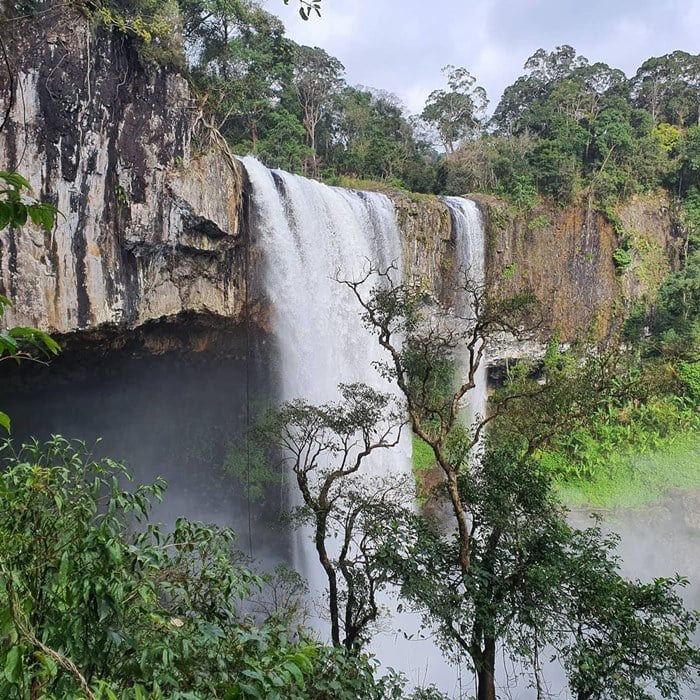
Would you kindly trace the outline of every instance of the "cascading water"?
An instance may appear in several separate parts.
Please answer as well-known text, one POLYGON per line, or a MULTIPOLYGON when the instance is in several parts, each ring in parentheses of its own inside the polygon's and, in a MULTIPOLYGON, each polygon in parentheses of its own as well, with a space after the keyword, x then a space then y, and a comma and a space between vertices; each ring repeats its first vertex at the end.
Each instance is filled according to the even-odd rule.
MULTIPOLYGON (((316 404, 338 399, 337 383, 363 382, 383 391, 397 391, 378 375, 372 364, 384 357, 376 340, 363 325, 357 301, 339 279, 357 279, 365 275, 370 264, 381 267, 396 264, 399 279, 401 254, 400 236, 393 203, 383 194, 350 191, 331 187, 281 171, 270 171, 252 158, 244 158, 251 191, 253 232, 263 255, 264 291, 271 304, 273 332, 279 349, 279 400, 286 401, 301 397, 316 404)), ((407 642, 402 635, 393 634, 390 644, 378 641, 371 647, 385 665, 404 671, 414 683, 433 682, 450 692, 455 690, 455 670, 445 664, 429 640, 421 643, 407 642)), ((451 197, 446 201, 452 213, 461 268, 469 268, 480 282, 483 278, 483 235, 476 205, 466 200, 451 197)), ((381 452, 381 471, 385 473, 411 474, 410 446, 407 439, 397 448, 381 452)), ((312 591, 322 591, 324 584, 318 564, 302 552, 295 555, 296 563, 305 575, 312 591)), ((394 617, 394 625, 412 634, 420 623, 417 615, 394 617)), ((484 415, 485 390, 473 392, 479 396, 471 413, 484 415)))
MULTIPOLYGON (((363 383, 385 392, 397 391, 378 375, 372 364, 383 358, 381 348, 362 323, 359 304, 349 289, 337 280, 355 280, 367 275, 370 264, 384 268, 400 264, 400 240, 393 203, 385 196, 377 193, 356 192, 331 187, 281 171, 270 171, 251 157, 244 161, 251 187, 253 225, 257 243, 264 253, 263 270, 265 293, 271 304, 273 332, 278 346, 279 366, 279 400, 286 401, 301 398, 315 404, 338 400, 338 383, 363 383)), ((368 460, 366 466, 376 473, 410 474, 410 446, 405 439, 396 449, 385 450, 368 460)), ((312 591, 324 590, 319 563, 306 559, 309 548, 304 541, 294 554, 295 564, 305 575, 312 591)))
MULTIPOLYGON (((469 283, 477 292, 483 287, 485 279, 484 266, 485 256, 484 233, 481 215, 476 205, 473 201, 457 197, 442 197, 443 200, 450 210, 455 236, 458 263, 462 280, 468 279, 469 283)), ((471 424, 485 416, 487 401, 487 378, 486 359, 484 358, 475 372, 475 388, 466 395, 466 418, 471 424)), ((455 312, 463 318, 474 319, 473 299, 464 289, 460 289, 455 300, 455 312)), ((468 358, 458 358, 459 367, 463 377, 468 371, 468 358)))
MULTIPOLYGON (((401 255, 399 235, 393 204, 385 195, 339 189, 281 171, 270 171, 251 157, 244 161, 251 184, 255 237, 264 254, 265 292, 271 304, 273 332, 278 344, 280 360, 280 399, 285 400, 301 397, 316 403, 336 399, 338 382, 363 382, 387 391, 371 364, 382 356, 378 344, 363 326, 357 301, 339 279, 354 280, 365 274, 370 263, 382 267, 400 262, 401 255)), ((406 461, 406 455, 396 454, 395 461, 406 461)))

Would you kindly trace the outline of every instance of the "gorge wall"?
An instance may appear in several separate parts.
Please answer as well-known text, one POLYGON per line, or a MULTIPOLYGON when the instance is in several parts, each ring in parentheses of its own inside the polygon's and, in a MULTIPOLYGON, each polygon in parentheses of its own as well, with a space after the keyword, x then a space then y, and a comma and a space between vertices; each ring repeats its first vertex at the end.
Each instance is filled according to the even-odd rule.
MULTIPOLYGON (((60 335, 89 331, 104 340, 161 319, 174 319, 183 314, 226 319, 235 325, 247 318, 264 331, 267 324, 264 300, 256 293, 257 250, 246 225, 245 173, 205 126, 185 80, 175 72, 142 65, 127 38, 104 29, 96 30, 81 13, 58 6, 27 22, 15 22, 3 28, 9 61, 0 73, 1 110, 10 114, 0 134, 0 167, 25 174, 39 198, 54 203, 62 214, 50 235, 29 225, 0 233, 0 290, 14 301, 7 323, 39 326, 60 335)), ((556 328, 566 340, 595 322, 598 336, 609 334, 615 313, 655 286, 669 267, 673 227, 669 203, 661 196, 630 202, 617 213, 635 252, 632 265, 623 272, 615 268, 613 253, 620 245, 620 233, 602 215, 585 206, 532 211, 518 216, 493 197, 474 196, 484 216, 487 230, 487 280, 496 293, 509 294, 527 285, 542 299, 547 320, 542 335, 556 328)), ((458 277, 452 225, 447 207, 434 197, 389 190, 403 236, 403 267, 413 279, 429 286, 437 297, 449 301, 458 277)), ((171 337, 151 344, 152 351, 181 342, 171 337)))
POLYGON ((236 317, 243 312, 245 247, 239 220, 241 209, 241 177, 233 160, 214 153, 192 158, 192 141, 200 121, 184 78, 166 70, 144 69, 125 37, 91 28, 85 16, 61 5, 30 20, 2 26, 9 60, 0 78, 3 111, 13 102, 0 137, 0 161, 3 169, 20 171, 32 184, 35 195, 56 205, 61 213, 51 235, 28 225, 20 231, 3 231, 0 250, 0 275, 2 289, 15 303, 8 322, 37 325, 59 334, 111 325, 126 329, 186 311, 236 317))

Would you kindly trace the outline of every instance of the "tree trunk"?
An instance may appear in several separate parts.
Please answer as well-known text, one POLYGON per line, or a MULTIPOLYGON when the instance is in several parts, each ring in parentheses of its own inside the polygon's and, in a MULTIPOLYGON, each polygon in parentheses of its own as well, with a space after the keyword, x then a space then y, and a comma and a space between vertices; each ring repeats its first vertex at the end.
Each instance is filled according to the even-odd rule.
POLYGON ((258 136, 257 123, 254 118, 251 122, 251 132, 252 150, 253 154, 257 154, 258 150, 258 136))
POLYGON ((480 662, 477 666, 477 700, 496 700, 495 683, 495 640, 491 639, 486 639, 484 645, 484 649, 480 656, 480 662))
POLYGON ((439 463, 446 475, 447 479, 447 488, 455 517, 457 522, 459 541, 459 559, 461 568, 464 573, 468 571, 470 564, 470 532, 467 517, 460 497, 456 470, 451 467, 447 459, 441 458, 439 463))
POLYGON ((338 591, 336 573, 330 560, 325 544, 325 539, 327 532, 327 512, 321 511, 316 513, 316 518, 315 547, 321 564, 327 576, 329 587, 329 608, 331 627, 331 638, 332 644, 336 647, 341 647, 338 602, 338 591))

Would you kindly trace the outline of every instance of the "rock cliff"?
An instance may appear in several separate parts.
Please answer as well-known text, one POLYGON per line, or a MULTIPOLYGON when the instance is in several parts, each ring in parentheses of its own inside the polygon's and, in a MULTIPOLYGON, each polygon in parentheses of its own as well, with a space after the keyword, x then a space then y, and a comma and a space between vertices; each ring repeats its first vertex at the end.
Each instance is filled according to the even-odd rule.
POLYGON ((634 198, 618 206, 615 212, 607 217, 589 207, 578 205, 561 208, 540 206, 524 214, 516 215, 495 198, 481 195, 474 196, 482 211, 488 231, 486 265, 488 280, 495 293, 505 297, 523 288, 531 289, 541 302, 545 319, 540 336, 544 338, 556 330, 563 340, 570 340, 589 332, 599 340, 608 337, 617 327, 622 315, 637 298, 652 297, 674 260, 676 244, 671 207, 667 195, 655 193, 634 198), (615 254, 622 245, 629 256, 629 264, 621 266, 615 262, 615 254))
MULTIPOLYGON (((195 315, 227 318, 230 325, 251 318, 264 330, 266 313, 247 293, 258 256, 246 226, 244 177, 237 164, 221 147, 213 147, 184 79, 175 72, 143 66, 125 37, 91 27, 84 16, 62 4, 27 23, 15 22, 2 29, 10 61, 0 73, 1 108, 10 115, 0 132, 0 169, 21 171, 31 182, 36 195, 55 204, 63 214, 51 235, 31 226, 0 232, 0 290, 15 301, 7 322, 39 326, 58 334, 111 328, 115 335, 159 319, 195 315)), ((673 246, 669 201, 660 196, 634 200, 620 209, 617 228, 589 208, 539 209, 517 216, 494 197, 475 196, 487 228, 487 278, 497 294, 508 294, 528 286, 542 299, 548 321, 542 337, 555 328, 567 340, 593 324, 599 338, 610 334, 616 314, 637 297, 651 292, 668 269, 673 246), (612 257, 624 238, 633 260, 626 270, 617 269, 612 257)), ((449 211, 437 198, 390 191, 404 237, 404 265, 415 280, 428 281, 438 297, 448 302, 455 284, 456 257, 449 211)))
POLYGON ((62 214, 51 235, 30 226, 0 233, 0 287, 15 303, 9 323, 38 325, 58 334, 112 324, 121 328, 133 328, 154 319, 192 310, 234 317, 242 315, 245 296, 246 249, 241 221, 241 179, 234 162, 220 153, 193 158, 192 139, 199 120, 185 80, 175 73, 143 67, 127 41, 104 30, 96 32, 83 15, 62 5, 40 14, 29 24, 22 21, 3 26, 3 37, 10 60, 0 76, 0 95, 9 116, 0 135, 0 168, 20 171, 32 184, 35 195, 56 205, 62 214))

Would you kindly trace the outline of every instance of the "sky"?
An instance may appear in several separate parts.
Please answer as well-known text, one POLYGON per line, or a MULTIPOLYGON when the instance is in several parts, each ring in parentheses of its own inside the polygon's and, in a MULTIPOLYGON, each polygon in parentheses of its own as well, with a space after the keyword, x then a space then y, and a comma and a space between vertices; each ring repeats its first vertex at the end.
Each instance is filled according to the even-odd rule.
POLYGON ((550 51, 557 46, 569 44, 592 63, 600 61, 621 69, 630 77, 648 57, 662 55, 678 49, 695 54, 700 53, 700 0, 321 0, 322 18, 314 16, 305 23, 298 17, 298 0, 291 0, 286 8, 281 0, 267 0, 265 8, 283 19, 289 37, 299 43, 321 47, 344 63, 347 83, 387 90, 397 95, 411 114, 420 112, 427 96, 432 90, 446 86, 441 70, 447 64, 466 67, 489 94, 489 113, 495 108, 504 89, 522 74, 525 61, 539 48, 550 51))

